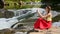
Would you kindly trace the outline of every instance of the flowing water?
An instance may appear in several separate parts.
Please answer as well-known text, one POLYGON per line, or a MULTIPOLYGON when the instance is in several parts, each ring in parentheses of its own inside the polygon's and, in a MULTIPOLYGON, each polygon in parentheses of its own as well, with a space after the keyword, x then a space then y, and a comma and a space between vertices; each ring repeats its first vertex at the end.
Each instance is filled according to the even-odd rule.
MULTIPOLYGON (((19 9, 19 10, 13 10, 14 13, 14 17, 6 19, 6 18, 0 18, 0 31, 1 29, 11 28, 12 25, 18 22, 19 20, 17 19, 19 15, 20 16, 24 14, 27 12, 31 11, 31 13, 33 13, 36 12, 37 8, 30 8, 30 9, 28 8, 28 9, 19 9), (26 12, 23 11, 26 11, 26 12), (27 11, 28 10, 28 11, 27 11), (17 11, 17 12, 16 11, 17 11), (24 13, 23 12, 24 12, 24 13)), ((51 11, 54 18, 55 16, 57 16, 58 14, 60 14, 60 12, 57 12, 57 11, 51 11)), ((53 23, 53 26, 60 26, 60 22, 55 22, 53 23)), ((44 12, 44 9, 41 8, 38 8, 42 14, 44 12)), ((37 17, 37 14, 35 15, 32 18, 37 17)), ((9 10, 9 11, 12 11, 12 10, 9 10)), ((23 17, 25 17, 23 16, 23 17)), ((21 19, 20 20, 21 21, 21 19)), ((20 17, 21 18, 21 17, 20 17)))

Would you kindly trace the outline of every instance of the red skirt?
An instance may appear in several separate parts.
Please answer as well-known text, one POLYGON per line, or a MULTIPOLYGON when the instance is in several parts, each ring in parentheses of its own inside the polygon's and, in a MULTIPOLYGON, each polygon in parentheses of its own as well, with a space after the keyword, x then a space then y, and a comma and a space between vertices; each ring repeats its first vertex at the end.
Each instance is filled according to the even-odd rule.
POLYGON ((52 21, 47 21, 42 18, 38 18, 34 25, 34 29, 41 29, 39 30, 48 29, 52 26, 51 25, 52 21))

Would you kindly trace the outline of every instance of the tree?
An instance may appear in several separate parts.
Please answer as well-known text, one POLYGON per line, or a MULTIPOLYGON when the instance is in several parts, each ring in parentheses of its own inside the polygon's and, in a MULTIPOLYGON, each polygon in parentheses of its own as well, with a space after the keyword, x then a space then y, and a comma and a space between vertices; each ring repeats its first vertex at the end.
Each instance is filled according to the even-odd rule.
MULTIPOLYGON (((52 5, 50 6, 54 9, 52 10, 60 10, 59 6, 60 7, 58 4, 60 4, 60 0, 41 0, 42 3, 45 3, 45 5, 52 5)), ((42 7, 43 7, 43 6, 42 5, 42 7)))
POLYGON ((42 3, 60 3, 60 0, 41 0, 42 3))
POLYGON ((0 7, 1 9, 4 8, 4 2, 1 0, 0 1, 0 7))

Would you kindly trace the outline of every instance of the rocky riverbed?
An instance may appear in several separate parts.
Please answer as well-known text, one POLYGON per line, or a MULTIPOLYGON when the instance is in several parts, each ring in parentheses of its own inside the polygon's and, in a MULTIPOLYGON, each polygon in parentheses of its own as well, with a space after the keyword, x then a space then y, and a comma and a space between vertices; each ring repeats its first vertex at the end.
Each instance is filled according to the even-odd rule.
POLYGON ((60 34, 60 27, 53 27, 47 31, 37 32, 32 32, 29 34, 60 34))
MULTIPOLYGON (((27 34, 27 31, 29 30, 23 29, 2 29, 4 30, 0 30, 0 34, 27 34)), ((51 27, 48 31, 44 31, 38 32, 31 32, 28 34, 60 34, 60 27, 51 27)))

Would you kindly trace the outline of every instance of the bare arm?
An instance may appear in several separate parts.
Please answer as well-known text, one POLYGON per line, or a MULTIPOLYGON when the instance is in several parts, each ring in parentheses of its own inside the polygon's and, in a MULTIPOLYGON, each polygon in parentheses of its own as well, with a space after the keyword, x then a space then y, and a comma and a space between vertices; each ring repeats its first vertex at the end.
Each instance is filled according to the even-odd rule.
POLYGON ((45 18, 49 16, 50 14, 50 13, 46 15, 42 15, 37 9, 37 12, 40 17, 45 18))

